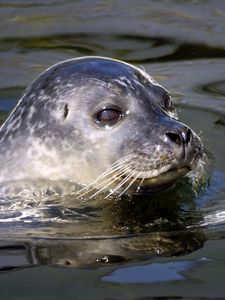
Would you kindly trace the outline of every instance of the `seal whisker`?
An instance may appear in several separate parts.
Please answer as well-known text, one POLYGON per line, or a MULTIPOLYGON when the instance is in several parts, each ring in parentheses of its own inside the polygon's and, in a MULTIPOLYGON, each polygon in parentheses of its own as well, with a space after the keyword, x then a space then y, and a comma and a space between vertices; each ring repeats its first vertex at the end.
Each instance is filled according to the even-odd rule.
POLYGON ((120 166, 120 168, 114 169, 112 167, 112 171, 108 173, 106 173, 104 177, 102 176, 99 177, 101 178, 98 178, 93 182, 78 192, 79 194, 78 198, 79 198, 89 193, 106 183, 109 182, 109 183, 92 195, 91 198, 93 197, 102 191, 107 187, 127 173, 128 170, 129 172, 129 166, 133 164, 131 163, 127 164, 129 165, 124 166, 120 166), (116 170, 120 172, 115 173, 112 177, 106 179, 102 182, 101 182, 96 185, 97 182, 107 176, 116 171, 116 170), (81 194, 79 193, 83 191, 85 191, 81 194), (111 179, 114 178, 114 180, 111 179))
MULTIPOLYGON (((103 177, 104 177, 110 174, 120 168, 121 164, 123 166, 126 161, 126 160, 129 156, 130 158, 131 159, 133 155, 129 154, 131 155, 128 155, 118 160, 110 166, 107 170, 97 177, 96 181, 97 181, 103 177)), ((132 165, 132 162, 130 162, 130 163, 125 166, 132 165)))
MULTIPOLYGON (((112 178, 109 178, 109 179, 105 181, 106 182, 110 180, 110 182, 106 185, 104 186, 89 198, 92 198, 104 190, 116 181, 120 179, 122 177, 128 173, 128 171, 130 171, 129 167, 125 166, 122 170, 122 172, 117 173, 112 176, 112 178)), ((127 176, 123 179, 125 180, 127 177, 127 176)), ((100 184, 98 185, 102 185, 104 182, 100 184)), ((94 187, 92 190, 95 189, 94 187)))
POLYGON ((137 179, 141 173, 138 173, 129 184, 119 195, 120 198, 132 185, 137 179))
POLYGON ((118 174, 113 175, 112 178, 111 177, 102 182, 101 181, 98 185, 94 186, 91 185, 90 188, 89 188, 83 193, 77 198, 79 198, 87 194, 92 192, 94 190, 98 189, 98 187, 99 187, 105 183, 109 182, 109 183, 105 185, 99 190, 97 190, 97 192, 93 194, 90 198, 92 198, 101 192, 109 186, 119 178, 125 174, 126 174, 126 171, 120 174, 120 176, 118 176, 118 174), (112 179, 113 177, 114 179, 113 181, 112 179))
POLYGON ((134 171, 130 174, 128 174, 116 187, 104 198, 107 198, 111 195, 113 194, 121 187, 134 175, 135 175, 136 171, 134 171))
POLYGON ((104 190, 108 187, 113 183, 119 179, 126 174, 128 173, 126 172, 130 169, 126 168, 123 168, 123 172, 121 173, 117 173, 112 176, 113 177, 106 180, 105 181, 94 188, 92 189, 94 189, 99 186, 106 182, 111 181, 106 185, 104 186, 89 198, 92 198, 104 190), (111 179, 114 178, 113 180, 111 179))
POLYGON ((141 186, 142 185, 144 180, 145 180, 146 177, 143 177, 140 183, 137 187, 137 190, 140 190, 141 186))
MULTIPOLYGON (((109 168, 96 178, 96 180, 92 182, 77 192, 77 194, 79 194, 83 191, 88 189, 97 183, 98 181, 116 171, 121 169, 121 171, 124 167, 124 164, 127 158, 130 156, 132 157, 132 155, 128 155, 118 160, 112 164, 109 168)), ((127 167, 133 164, 131 162, 125 166, 126 167, 127 167)))

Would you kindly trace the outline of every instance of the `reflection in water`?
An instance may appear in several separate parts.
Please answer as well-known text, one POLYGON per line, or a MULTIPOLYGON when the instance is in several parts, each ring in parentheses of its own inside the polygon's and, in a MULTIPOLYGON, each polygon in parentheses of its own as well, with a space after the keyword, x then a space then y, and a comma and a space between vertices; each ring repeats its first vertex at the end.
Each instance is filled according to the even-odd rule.
POLYGON ((220 96, 225 97, 225 81, 223 80, 220 81, 212 82, 208 84, 203 85, 199 87, 201 91, 205 92, 206 94, 218 97, 220 96))
POLYGON ((215 125, 222 126, 224 130, 225 128, 224 129, 225 125, 225 117, 220 117, 222 118, 218 118, 215 122, 215 125))
POLYGON ((2 246, 0 242, 0 257, 5 259, 0 259, 0 271, 12 270, 15 268, 42 265, 54 265, 66 267, 96 266, 100 266, 104 264, 117 263, 128 261, 146 260, 156 256, 175 256, 189 253, 202 247, 205 241, 205 235, 200 231, 181 231, 179 232, 168 232, 154 233, 146 235, 140 235, 129 237, 111 238, 81 239, 67 240, 43 239, 28 240, 16 242, 3 242, 2 246))

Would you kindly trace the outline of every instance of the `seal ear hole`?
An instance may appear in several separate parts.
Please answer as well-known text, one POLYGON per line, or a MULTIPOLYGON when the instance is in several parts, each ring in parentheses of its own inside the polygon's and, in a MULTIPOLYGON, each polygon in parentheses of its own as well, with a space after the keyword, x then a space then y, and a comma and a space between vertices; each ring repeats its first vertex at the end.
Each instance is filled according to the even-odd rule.
POLYGON ((64 109, 64 114, 63 115, 64 119, 66 119, 68 115, 69 111, 68 104, 65 104, 64 109))

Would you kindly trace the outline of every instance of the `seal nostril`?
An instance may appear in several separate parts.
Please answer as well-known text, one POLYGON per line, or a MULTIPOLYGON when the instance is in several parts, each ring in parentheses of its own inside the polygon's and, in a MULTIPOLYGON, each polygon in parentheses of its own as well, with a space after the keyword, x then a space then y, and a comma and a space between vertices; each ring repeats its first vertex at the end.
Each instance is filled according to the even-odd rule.
POLYGON ((166 133, 167 137, 169 137, 170 140, 178 145, 181 145, 182 141, 182 139, 180 135, 172 132, 168 132, 166 133))
POLYGON ((172 132, 168 132, 167 131, 166 136, 169 137, 170 141, 171 141, 177 144, 177 145, 186 144, 186 145, 190 142, 192 134, 190 129, 186 129, 188 130, 185 132, 184 131, 176 133, 172 132))
POLYGON ((186 144, 188 144, 190 142, 191 138, 191 136, 192 134, 190 129, 188 129, 186 135, 186 144))

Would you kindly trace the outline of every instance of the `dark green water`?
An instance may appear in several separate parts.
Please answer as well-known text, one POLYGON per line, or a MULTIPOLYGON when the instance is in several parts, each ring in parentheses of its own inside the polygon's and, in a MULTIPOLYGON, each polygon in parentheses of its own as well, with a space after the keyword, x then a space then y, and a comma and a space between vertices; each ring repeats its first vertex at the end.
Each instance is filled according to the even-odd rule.
POLYGON ((79 204, 79 208, 69 205, 51 207, 47 211, 33 203, 21 203, 6 212, 6 201, 1 200, 0 219, 0 264, 1 270, 0 299, 155 299, 159 297, 188 297, 225 297, 225 161, 225 4, 223 0, 206 0, 178 1, 174 0, 154 1, 62 1, 56 0, 32 1, 0 1, 0 121, 4 119, 8 113, 15 105, 25 87, 41 72, 58 61, 85 55, 102 55, 124 60, 143 67, 161 84, 170 91, 178 107, 179 118, 200 133, 207 148, 213 155, 213 167, 207 189, 197 197, 186 188, 182 182, 176 189, 163 194, 156 199, 145 198, 117 203, 110 203, 102 200, 101 211, 91 203, 79 204))

